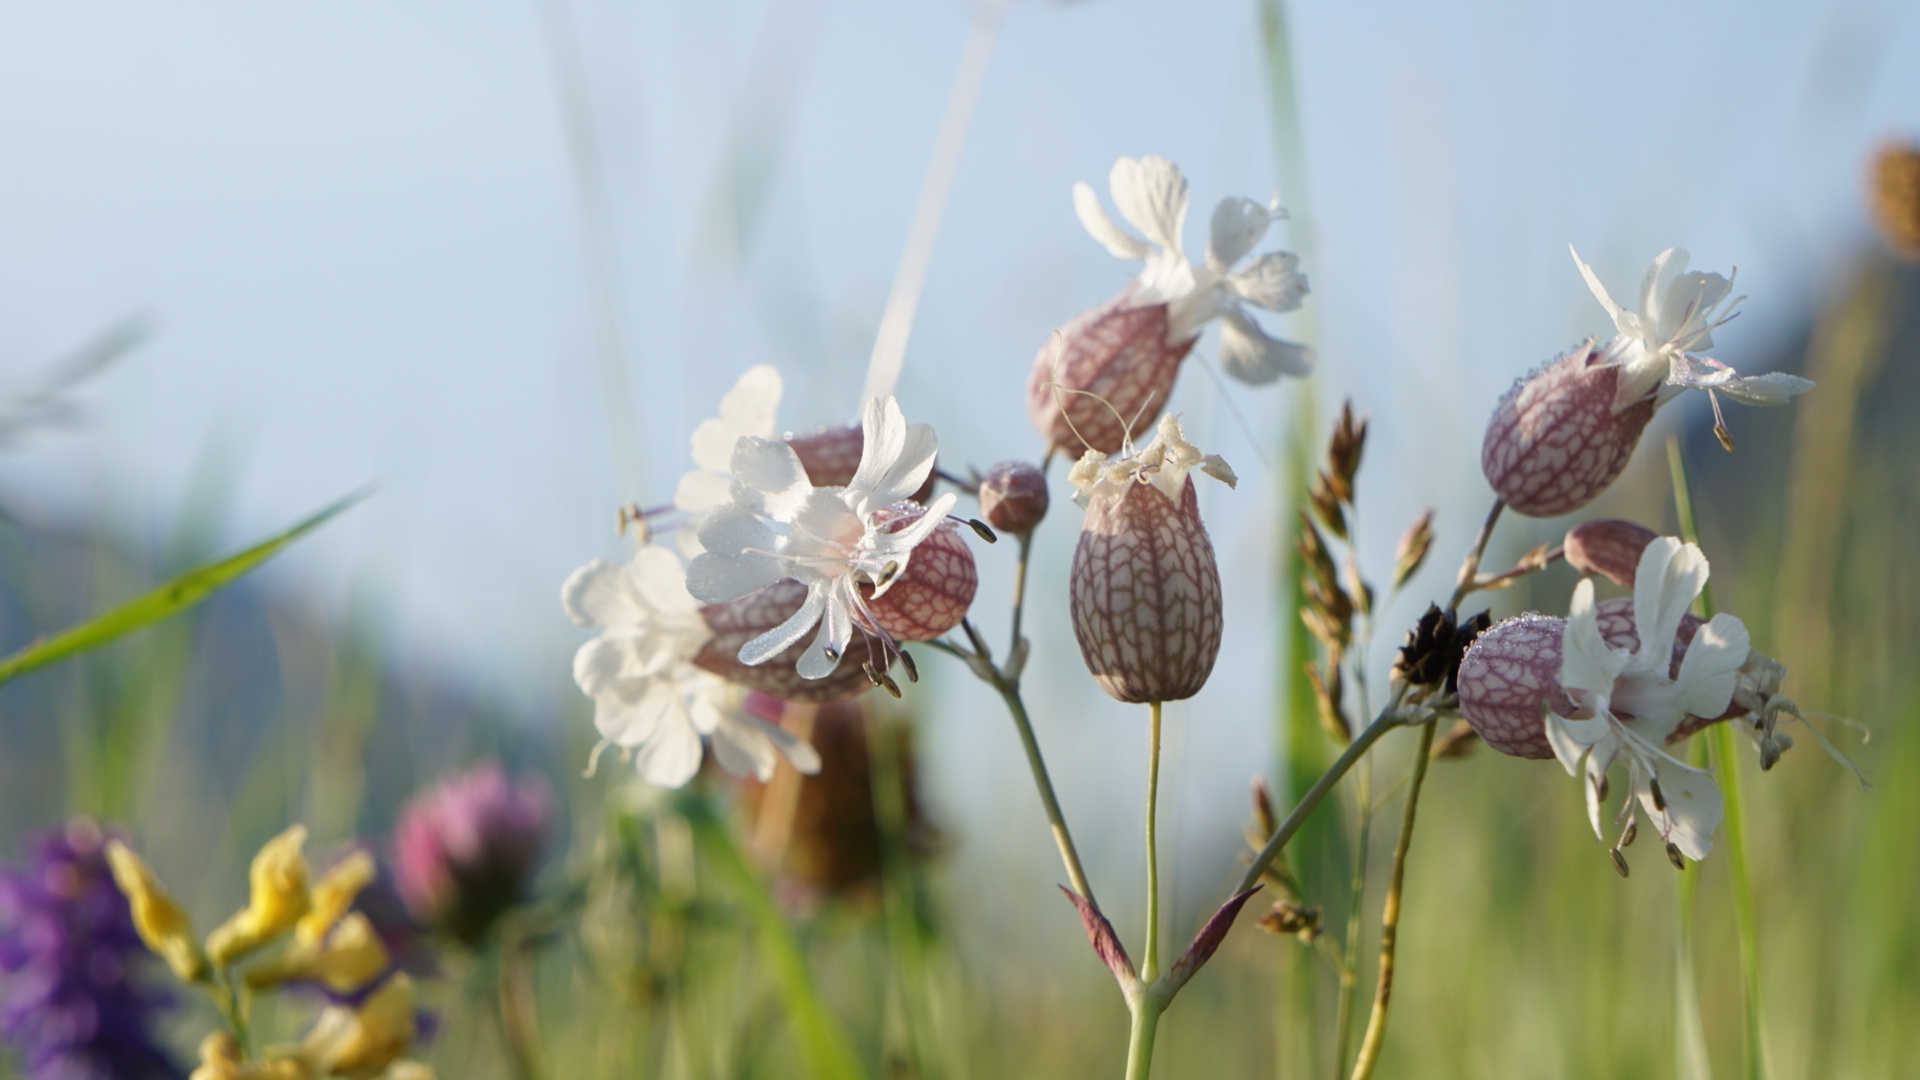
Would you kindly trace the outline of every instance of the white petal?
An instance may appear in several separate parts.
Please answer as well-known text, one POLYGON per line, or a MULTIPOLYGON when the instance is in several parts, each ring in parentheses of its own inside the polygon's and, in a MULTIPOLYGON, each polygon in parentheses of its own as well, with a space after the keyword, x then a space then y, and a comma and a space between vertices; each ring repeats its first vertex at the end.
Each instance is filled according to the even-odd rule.
POLYGON ((853 490, 815 489, 793 514, 793 530, 781 547, 782 554, 793 560, 813 558, 831 559, 844 556, 845 548, 858 543, 867 528, 861 516, 848 506, 846 496, 853 490))
POLYGON ((766 737, 779 752, 784 755, 796 770, 804 775, 814 775, 819 773, 822 763, 818 753, 810 743, 780 726, 743 713, 744 720, 758 725, 766 737))
POLYGON ((1278 313, 1296 310, 1309 290, 1306 276, 1298 272, 1298 257, 1291 252, 1273 252, 1261 256, 1250 264, 1247 269, 1226 279, 1225 286, 1231 293, 1257 306, 1278 313))
POLYGON ((834 594, 827 597, 821 619, 821 628, 814 641, 795 666, 797 673, 808 679, 822 679, 832 674, 843 657, 851 638, 851 614, 849 604, 842 595, 834 594))
POLYGON ((1657 255, 1643 276, 1640 288, 1638 313, 1645 330, 1657 332, 1665 314, 1665 302, 1671 283, 1685 271, 1689 261, 1689 254, 1685 249, 1669 248, 1657 255))
POLYGON ((1144 259, 1152 252, 1148 244, 1122 231, 1106 213, 1093 189, 1083 181, 1073 188, 1073 196, 1076 212, 1086 231, 1116 257, 1128 259, 1144 259))
POLYGON ((729 773, 736 776, 753 776, 762 782, 771 779, 776 761, 776 756, 771 745, 761 732, 747 724, 734 720, 721 722, 711 734, 709 744, 717 762, 729 773))
POLYGON ((1719 716, 1728 707, 1741 671, 1751 651, 1749 634, 1743 622, 1722 612, 1696 632, 1683 659, 1676 682, 1681 706, 1687 714, 1709 719, 1719 716))
POLYGON ((775 498, 792 493, 797 488, 811 488, 805 469, 791 446, 782 440, 743 435, 737 442, 731 455, 729 468, 736 485, 775 498))
POLYGON ((626 582, 626 567, 603 560, 596 559, 573 572, 562 585, 561 596, 563 608, 570 619, 580 626, 606 626, 632 624, 644 616, 635 593, 630 590, 626 582))
POLYGON ((1615 680, 1627 662, 1626 653, 1608 648, 1599 630, 1593 583, 1584 577, 1576 586, 1570 604, 1563 638, 1560 682, 1567 691, 1579 690, 1596 697, 1611 696, 1615 680))
POLYGON ((735 429, 720 418, 707 418, 697 425, 690 439, 692 459, 703 470, 723 474, 730 471, 732 455, 738 439, 744 433, 735 429))
POLYGON ((672 550, 658 544, 648 544, 637 550, 628 566, 628 580, 643 603, 654 612, 668 614, 696 612, 700 606, 687 590, 685 583, 685 570, 679 558, 672 550))
POLYGON ((696 557, 687 569, 687 587, 692 595, 709 604, 727 603, 755 593, 789 575, 781 561, 770 556, 750 554, 727 556, 708 551, 696 557))
POLYGON ((751 435, 772 440, 777 434, 777 410, 783 394, 783 381, 777 370, 772 365, 761 364, 747 369, 722 399, 720 406, 720 418, 738 435, 751 435))
POLYGON ((1639 642, 1632 665, 1635 669, 1664 672, 1670 668, 1672 650, 1681 620, 1708 580, 1709 570, 1707 561, 1698 547, 1671 537, 1660 537, 1651 542, 1643 552, 1636 572, 1634 602, 1634 614, 1639 642))
POLYGON ((664 717, 651 739, 634 751, 636 769, 645 781, 662 787, 677 788, 687 783, 698 771, 703 755, 702 739, 685 713, 684 703, 680 703, 677 709, 664 717))
POLYGON ((1627 331, 1620 324, 1621 316, 1625 314, 1622 308, 1615 302, 1590 266, 1580 259, 1576 250, 1570 243, 1569 250, 1590 290, 1616 324, 1616 328, 1623 333, 1627 331))
POLYGON ((832 584, 825 582, 818 582, 811 585, 806 599, 798 610, 779 626, 747 642, 738 655, 741 663, 752 666, 766 662, 796 642, 821 619, 822 613, 828 608, 828 594, 832 584))
POLYGON ((731 484, 729 479, 717 472, 698 469, 683 474, 677 485, 673 501, 676 508, 693 513, 704 513, 714 509, 730 500, 731 484))
POLYGON ((656 730, 674 708, 679 696, 669 680, 648 680, 642 683, 629 684, 629 688, 637 688, 638 692, 630 701, 609 694, 596 698, 595 725, 600 735, 616 745, 630 749, 641 745, 654 736, 656 730))
POLYGON ((1264 235, 1274 215, 1266 206, 1246 198, 1231 197, 1220 200, 1212 216, 1207 264, 1216 274, 1224 274, 1254 247, 1264 235))
POLYGON ((1594 746, 1607 740, 1611 735, 1608 718, 1599 716, 1585 720, 1573 720, 1562 717, 1549 710, 1543 710, 1545 732, 1556 757, 1570 775, 1576 775, 1581 761, 1587 756, 1594 746))
POLYGON ((1794 397, 1813 388, 1814 382, 1788 374, 1775 372, 1762 375, 1734 379, 1716 388, 1719 393, 1748 405, 1763 406, 1784 405, 1794 397))
POLYGON ((878 509, 907 498, 917 492, 932 469, 938 448, 938 440, 930 424, 907 425, 896 400, 891 396, 870 400, 863 412, 862 423, 864 440, 860 464, 848 486, 848 491, 861 494, 861 512, 878 509))
POLYGON ((1317 359, 1313 350, 1305 346, 1272 338, 1243 312, 1233 308, 1222 317, 1219 359, 1224 371, 1238 380, 1251 385, 1263 385, 1275 381, 1282 375, 1303 376, 1311 372, 1317 359))
POLYGON ((1664 813, 1655 807, 1650 788, 1638 793, 1643 806, 1654 820, 1662 822, 1662 834, 1687 857, 1697 861, 1706 857, 1712 851, 1712 836, 1723 815, 1724 805, 1721 793, 1711 775, 1703 771, 1689 768, 1663 755, 1653 761, 1665 807, 1664 813))
POLYGON ((1598 839, 1605 840, 1602 823, 1603 806, 1600 789, 1610 762, 1604 764, 1590 755, 1583 784, 1590 825, 1598 839))
POLYGON ((756 514, 739 504, 729 503, 716 509, 701 521, 698 532, 699 538, 706 551, 720 556, 731 557, 754 553, 769 554, 777 547, 779 536, 756 514))
POLYGON ((1137 160, 1120 158, 1109 175, 1113 197, 1122 217, 1156 243, 1174 253, 1182 252, 1181 235, 1188 202, 1188 185, 1179 168, 1165 158, 1150 156, 1137 160))

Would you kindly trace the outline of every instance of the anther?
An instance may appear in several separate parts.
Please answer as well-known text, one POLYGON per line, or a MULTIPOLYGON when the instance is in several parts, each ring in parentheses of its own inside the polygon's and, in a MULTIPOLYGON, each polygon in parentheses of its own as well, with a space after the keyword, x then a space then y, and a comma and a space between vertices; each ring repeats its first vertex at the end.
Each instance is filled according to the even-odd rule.
POLYGON ((1716 423, 1713 429, 1713 433, 1726 451, 1732 453, 1735 449, 1735 443, 1730 431, 1724 424, 1716 423))
POLYGON ((829 661, 837 664, 842 655, 840 651, 830 646, 826 646, 823 651, 824 655, 829 661))
POLYGON ((1667 842, 1666 847, 1666 853, 1669 860, 1677 870, 1686 870, 1686 860, 1673 842, 1667 842))
POLYGON ((1609 850, 1609 855, 1616 870, 1623 879, 1629 877, 1629 867, 1620 848, 1616 847, 1609 850))
POLYGON ((1649 783, 1651 796, 1656 810, 1664 813, 1667 806, 1663 791, 1657 777, 1650 779, 1649 783))
POLYGON ((896 654, 905 670, 908 680, 917 683, 918 679, 916 665, 909 653, 902 649, 896 654))
POLYGON ((990 544, 997 543, 997 534, 984 522, 977 519, 968 519, 967 523, 981 539, 990 544))
POLYGON ((862 671, 874 686, 882 686, 881 677, 877 668, 871 661, 862 664, 862 671))
POLYGON ((903 697, 902 693, 897 683, 887 672, 876 669, 880 685, 895 699, 899 699, 903 697))
POLYGON ((1592 782, 1597 800, 1604 803, 1607 799, 1610 789, 1609 781, 1606 776, 1602 774, 1594 778, 1592 782))

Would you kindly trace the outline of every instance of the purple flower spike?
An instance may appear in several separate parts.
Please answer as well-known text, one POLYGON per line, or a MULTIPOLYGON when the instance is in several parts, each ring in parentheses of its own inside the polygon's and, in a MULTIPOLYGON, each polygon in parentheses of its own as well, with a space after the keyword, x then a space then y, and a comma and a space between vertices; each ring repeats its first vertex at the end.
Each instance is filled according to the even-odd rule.
POLYGON ((470 772, 450 778, 408 803, 395 830, 394 881, 408 910, 419 923, 445 932, 467 945, 479 944, 498 917, 520 901, 524 888, 539 859, 551 818, 551 796, 544 780, 530 775, 513 784, 497 762, 486 762, 470 772))
POLYGON ((142 977, 153 961, 135 931, 129 903, 114 884, 105 855, 106 837, 95 823, 78 817, 59 832, 38 838, 26 863, 0 872, 0 1039, 18 1049, 25 1076, 33 1080, 161 1080, 185 1075, 158 1042, 153 1029, 159 1014, 171 1004, 171 995, 142 977))

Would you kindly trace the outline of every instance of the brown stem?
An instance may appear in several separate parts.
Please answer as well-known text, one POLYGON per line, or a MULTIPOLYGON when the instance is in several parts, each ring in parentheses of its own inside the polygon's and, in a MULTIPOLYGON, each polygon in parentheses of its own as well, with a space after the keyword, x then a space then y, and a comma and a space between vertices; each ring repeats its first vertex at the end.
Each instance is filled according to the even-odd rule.
POLYGON ((1478 534, 1475 542, 1465 558, 1457 580, 1455 590, 1447 606, 1448 610, 1457 610, 1459 604, 1475 589, 1478 571, 1496 524, 1506 505, 1503 499, 1496 499, 1478 534))
POLYGON ((1377 987, 1372 1009, 1352 1075, 1352 1080, 1367 1080, 1374 1070, 1383 1042, 1395 968, 1398 925, 1402 903, 1404 876, 1417 809, 1434 737, 1434 725, 1430 723, 1422 727, 1421 742, 1415 757, 1399 835, 1394 852, 1389 888, 1384 902, 1377 987))

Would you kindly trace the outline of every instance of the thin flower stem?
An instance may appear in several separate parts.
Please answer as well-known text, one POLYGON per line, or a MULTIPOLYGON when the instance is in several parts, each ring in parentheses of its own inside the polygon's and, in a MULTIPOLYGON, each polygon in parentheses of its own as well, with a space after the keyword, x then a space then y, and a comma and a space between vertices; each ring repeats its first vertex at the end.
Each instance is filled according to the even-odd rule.
POLYGON ((1250 889, 1260 881, 1262 876, 1311 813, 1354 764, 1386 733, 1405 722, 1400 713, 1400 696, 1396 695, 1370 725, 1361 731, 1296 804, 1255 858, 1232 891, 1236 894, 1250 889))
POLYGON ((1090 901, 1095 898, 1059 804, 1028 713, 1021 695, 1018 681, 990 662, 984 641, 970 623, 962 623, 978 652, 971 652, 940 640, 928 642, 930 646, 966 661, 971 669, 1000 694, 1014 722, 1027 758, 1031 773, 1072 887, 1076 893, 1090 901))
POLYGON ((1373 1074, 1383 1042, 1395 968, 1398 924, 1402 905, 1404 875, 1419 800, 1431 755, 1434 724, 1423 725, 1420 745, 1413 764, 1399 837, 1396 844, 1388 891, 1383 905, 1381 943, 1376 993, 1366 1030, 1354 1066, 1351 1080, 1365 1080, 1373 1074))
POLYGON ((1017 664, 1021 661, 1023 649, 1022 633, 1025 595, 1032 542, 1032 531, 1019 534, 1019 553, 1014 571, 1013 598, 1011 617, 1011 639, 1008 656, 1010 664, 1017 664))
POLYGON ((1156 820, 1159 764, 1162 740, 1162 702, 1150 702, 1149 762, 1146 807, 1147 915, 1146 939, 1141 977, 1144 982, 1152 983, 1159 977, 1159 881, 1157 865, 1156 820))
POLYGON ((1350 886, 1350 901, 1339 976, 1340 989, 1336 1012, 1334 1070, 1336 1077, 1344 1072, 1357 983, 1361 927, 1363 917, 1373 810, 1371 803, 1372 760, 1368 758, 1356 778, 1357 830, 1355 844, 1353 874, 1350 886))
POLYGON ((1461 602, 1476 589, 1479 568, 1491 538, 1494 528, 1506 505, 1503 499, 1496 499, 1478 534, 1474 544, 1464 559, 1462 568, 1458 576, 1455 590, 1447 606, 1449 610, 1456 610, 1461 602))
POLYGON ((245 1004, 240 997, 230 970, 223 966, 217 968, 217 973, 211 984, 210 993, 240 1049, 241 1061, 248 1061, 252 1059, 251 1037, 245 1004))

